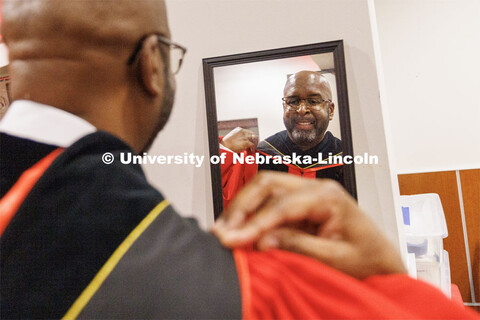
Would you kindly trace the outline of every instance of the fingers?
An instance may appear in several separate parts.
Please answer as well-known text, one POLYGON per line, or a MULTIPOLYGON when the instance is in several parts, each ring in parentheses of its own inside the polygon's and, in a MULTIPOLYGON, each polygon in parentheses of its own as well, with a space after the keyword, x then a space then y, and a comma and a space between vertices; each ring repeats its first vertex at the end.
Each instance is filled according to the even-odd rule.
POLYGON ((221 142, 224 146, 235 152, 242 152, 247 150, 251 153, 255 152, 256 148, 258 144, 258 137, 253 131, 239 127, 237 127, 224 136, 221 142))
POLYGON ((249 140, 243 144, 244 151, 245 150, 246 150, 251 154, 253 154, 256 150, 257 144, 249 140))
POLYGON ((256 134, 252 132, 249 137, 249 141, 251 142, 251 146, 249 148, 250 153, 254 153, 257 147, 259 139, 257 135, 256 134))
POLYGON ((233 247, 244 245, 255 241, 260 238, 263 234, 280 226, 300 221, 307 220, 318 224, 327 220, 331 216, 333 207, 318 205, 316 197, 312 199, 311 195, 295 192, 280 200, 276 198, 269 199, 262 206, 258 208, 257 213, 250 220, 244 221, 239 225, 234 226, 230 229, 226 229, 225 232, 219 234, 221 242, 226 246, 233 247))
POLYGON ((363 274, 348 262, 351 259, 355 259, 355 248, 347 242, 336 239, 327 239, 308 234, 299 230, 287 228, 282 228, 267 234, 258 241, 257 246, 260 250, 264 250, 276 248, 308 256, 314 259, 332 267, 356 277, 361 277, 363 274))
POLYGON ((309 256, 343 272, 360 279, 376 274, 401 273, 405 271, 401 258, 396 249, 359 208, 354 200, 338 183, 327 179, 307 180, 285 174, 275 173, 264 173, 258 175, 239 195, 219 220, 213 230, 224 246, 232 248, 256 242, 257 248, 264 250, 271 248, 278 248, 309 256))
POLYGON ((257 243, 257 248, 261 250, 266 250, 275 248, 289 251, 308 256, 325 263, 329 265, 337 265, 336 260, 341 258, 348 251, 348 247, 344 243, 340 241, 320 238, 292 228, 281 228, 264 235, 257 243))
POLYGON ((292 190, 300 187, 303 182, 301 179, 287 174, 275 172, 259 172, 252 181, 239 192, 234 200, 218 220, 219 223, 223 226, 231 228, 238 226, 237 217, 238 216, 244 217, 238 221, 243 221, 250 214, 260 207, 264 202, 275 194, 283 193, 287 190, 292 190))
POLYGON ((241 226, 247 219, 251 215, 276 193, 286 192, 282 190, 290 190, 296 187, 298 188, 301 182, 300 178, 294 177, 286 174, 274 172, 259 172, 250 183, 237 194, 234 200, 226 211, 224 211, 213 227, 212 230, 220 240, 228 238, 230 231, 241 226))
POLYGON ((250 153, 254 153, 258 144, 258 137, 254 132, 244 129, 246 130, 242 131, 244 141, 243 146, 244 150, 248 150, 250 153))
POLYGON ((221 223, 217 225, 214 231, 225 246, 232 247, 246 244, 255 241, 268 231, 283 225, 306 220, 318 224, 323 224, 321 232, 327 237, 336 236, 340 231, 340 218, 336 218, 345 212, 342 206, 347 205, 351 206, 348 199, 344 199, 344 192, 338 192, 339 187, 328 180, 307 182, 302 179, 288 175, 276 175, 255 181, 244 190, 221 219, 221 223), (250 220, 246 218, 256 209, 256 214, 250 220))

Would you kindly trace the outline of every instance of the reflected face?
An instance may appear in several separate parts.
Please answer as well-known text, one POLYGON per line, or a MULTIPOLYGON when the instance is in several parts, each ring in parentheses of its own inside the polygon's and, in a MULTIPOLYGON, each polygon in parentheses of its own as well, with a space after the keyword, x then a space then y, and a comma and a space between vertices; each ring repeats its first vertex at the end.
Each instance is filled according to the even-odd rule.
POLYGON ((289 77, 284 90, 284 97, 301 99, 300 104, 295 108, 290 107, 287 103, 283 104, 284 109, 283 120, 289 136, 292 141, 300 148, 304 150, 310 149, 321 142, 328 127, 329 121, 333 119, 334 109, 334 105, 331 101, 331 90, 325 78, 316 72, 302 71, 289 77), (320 104, 312 105, 314 103, 323 100, 329 100, 320 104))

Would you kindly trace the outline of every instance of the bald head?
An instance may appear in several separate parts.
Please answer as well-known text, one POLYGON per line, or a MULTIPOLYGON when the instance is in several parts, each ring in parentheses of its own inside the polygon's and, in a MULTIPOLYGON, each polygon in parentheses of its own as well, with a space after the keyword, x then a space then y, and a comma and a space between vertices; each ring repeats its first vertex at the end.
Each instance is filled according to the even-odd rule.
POLYGON ((327 80, 323 75, 318 72, 314 71, 302 71, 295 73, 288 76, 284 89, 284 96, 286 97, 292 95, 292 91, 302 88, 314 87, 321 92, 322 98, 326 100, 332 100, 332 95, 330 86, 327 80))
POLYGON ((5 40, 10 48, 11 60, 19 59, 44 58, 56 57, 68 59, 88 59, 93 52, 113 56, 117 58, 126 57, 138 39, 148 33, 157 32, 169 37, 164 1, 154 0, 113 0, 91 1, 39 0, 4 0, 2 11, 2 28, 5 40))
POLYGON ((169 46, 159 42, 156 33, 170 39, 164 1, 157 0, 2 0, 2 30, 9 49, 10 58, 11 92, 13 100, 26 99, 53 106, 74 114, 90 122, 99 129, 107 131, 119 137, 131 145, 137 152, 148 146, 167 120, 173 101, 174 83, 168 68, 169 46), (131 64, 126 63, 138 45, 137 59, 131 64))

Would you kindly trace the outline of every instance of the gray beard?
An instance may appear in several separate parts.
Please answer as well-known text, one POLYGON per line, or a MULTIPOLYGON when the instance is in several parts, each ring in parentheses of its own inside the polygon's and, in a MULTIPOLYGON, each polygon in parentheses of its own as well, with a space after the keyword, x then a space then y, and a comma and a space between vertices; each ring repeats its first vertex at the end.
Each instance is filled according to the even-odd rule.
POLYGON ((317 137, 316 130, 317 129, 305 130, 299 130, 294 128, 291 133, 293 138, 296 143, 301 144, 309 144, 315 141, 317 137))

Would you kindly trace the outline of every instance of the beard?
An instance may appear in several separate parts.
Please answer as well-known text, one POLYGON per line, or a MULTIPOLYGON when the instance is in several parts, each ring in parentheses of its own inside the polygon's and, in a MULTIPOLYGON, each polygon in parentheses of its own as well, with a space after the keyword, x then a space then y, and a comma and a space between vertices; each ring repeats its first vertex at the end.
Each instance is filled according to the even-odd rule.
POLYGON ((293 139, 295 143, 301 145, 310 144, 314 142, 317 138, 319 134, 315 128, 310 130, 302 130, 295 128, 293 128, 290 132, 293 139))
POLYGON ((325 133, 328 127, 329 121, 329 112, 328 115, 324 120, 319 120, 313 117, 307 119, 312 121, 313 128, 309 129, 301 129, 296 127, 296 122, 300 120, 308 120, 303 117, 294 117, 287 119, 284 118, 284 123, 288 133, 294 143, 300 147, 305 146, 309 146, 313 144, 319 144, 323 139, 325 133))
POLYGON ((165 79, 166 79, 164 87, 164 95, 161 104, 161 109, 159 117, 156 126, 148 140, 145 146, 140 153, 141 154, 149 150, 159 132, 163 129, 169 118, 173 107, 174 102, 175 90, 174 80, 168 69, 167 69, 165 73, 165 79))

